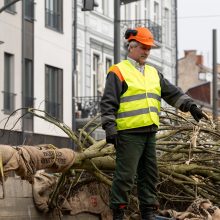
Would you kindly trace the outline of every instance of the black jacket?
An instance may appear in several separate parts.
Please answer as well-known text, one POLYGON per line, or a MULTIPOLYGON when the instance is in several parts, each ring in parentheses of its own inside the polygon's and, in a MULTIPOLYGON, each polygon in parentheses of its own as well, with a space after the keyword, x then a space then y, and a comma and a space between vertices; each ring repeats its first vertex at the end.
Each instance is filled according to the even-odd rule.
MULTIPOLYGON (((101 102, 101 112, 102 126, 106 133, 106 137, 117 133, 116 124, 116 118, 117 112, 119 108, 120 102, 120 98, 123 93, 125 93, 128 87, 119 70, 117 66, 113 66, 107 76, 105 88, 103 96, 101 102)), ((194 101, 179 88, 172 84, 166 79, 164 77, 159 71, 158 73, 160 79, 161 93, 161 98, 165 100, 168 104, 184 112, 188 112, 192 104, 195 104, 194 101)), ((149 126, 121 131, 119 132, 148 132, 157 131, 157 127, 158 126, 154 125, 149 126)))

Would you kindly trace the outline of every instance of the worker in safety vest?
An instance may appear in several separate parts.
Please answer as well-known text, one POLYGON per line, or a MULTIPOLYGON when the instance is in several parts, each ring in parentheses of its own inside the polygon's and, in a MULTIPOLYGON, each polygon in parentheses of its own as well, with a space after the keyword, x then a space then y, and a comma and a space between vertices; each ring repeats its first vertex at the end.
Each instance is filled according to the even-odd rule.
POLYGON ((161 98, 165 100, 170 105, 184 112, 190 111, 195 120, 198 121, 203 117, 207 119, 206 115, 202 111, 188 95, 184 94, 182 90, 172 84, 156 69, 152 66, 147 64, 146 61, 150 53, 152 47, 155 47, 153 35, 146 27, 138 27, 134 29, 128 29, 125 34, 128 44, 128 53, 127 60, 124 60, 110 68, 107 76, 105 88, 101 103, 101 108, 102 126, 106 133, 106 142, 114 144, 116 151, 116 165, 110 198, 110 207, 113 211, 113 219, 118 220, 123 219, 125 209, 129 202, 129 195, 136 176, 137 190, 139 202, 139 207, 142 219, 151 220, 155 220, 155 211, 159 205, 156 192, 156 186, 158 178, 158 174, 155 144, 156 146, 156 134, 159 124, 159 117, 161 102, 161 98))

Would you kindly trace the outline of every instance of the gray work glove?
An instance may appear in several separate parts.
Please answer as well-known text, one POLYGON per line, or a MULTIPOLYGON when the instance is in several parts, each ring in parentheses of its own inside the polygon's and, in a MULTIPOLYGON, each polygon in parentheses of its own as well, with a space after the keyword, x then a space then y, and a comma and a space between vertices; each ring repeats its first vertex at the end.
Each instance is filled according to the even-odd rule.
POLYGON ((190 112, 194 119, 198 122, 200 121, 200 119, 204 118, 208 120, 208 119, 207 115, 204 114, 201 109, 196 106, 197 105, 192 105, 190 108, 190 112))

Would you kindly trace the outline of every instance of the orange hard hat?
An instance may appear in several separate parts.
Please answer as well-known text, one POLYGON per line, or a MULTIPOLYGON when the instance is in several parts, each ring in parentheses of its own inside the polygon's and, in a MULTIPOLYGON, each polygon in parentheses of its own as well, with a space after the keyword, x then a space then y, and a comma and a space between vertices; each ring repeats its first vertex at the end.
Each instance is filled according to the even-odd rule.
POLYGON ((139 42, 145 45, 152 46, 157 46, 154 43, 154 39, 153 35, 148 28, 144 27, 138 27, 134 29, 127 29, 127 31, 125 33, 125 39, 129 40, 128 41, 128 42, 132 40, 138 41, 139 42))

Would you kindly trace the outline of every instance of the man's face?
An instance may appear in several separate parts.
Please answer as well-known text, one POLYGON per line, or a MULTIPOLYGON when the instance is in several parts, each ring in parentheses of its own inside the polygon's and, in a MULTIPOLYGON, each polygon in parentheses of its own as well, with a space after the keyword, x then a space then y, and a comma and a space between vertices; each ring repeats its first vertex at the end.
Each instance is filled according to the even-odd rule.
POLYGON ((129 56, 141 65, 143 65, 146 61, 146 60, 148 57, 150 53, 151 47, 152 46, 142 44, 138 42, 137 46, 130 49, 129 56))

